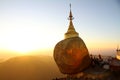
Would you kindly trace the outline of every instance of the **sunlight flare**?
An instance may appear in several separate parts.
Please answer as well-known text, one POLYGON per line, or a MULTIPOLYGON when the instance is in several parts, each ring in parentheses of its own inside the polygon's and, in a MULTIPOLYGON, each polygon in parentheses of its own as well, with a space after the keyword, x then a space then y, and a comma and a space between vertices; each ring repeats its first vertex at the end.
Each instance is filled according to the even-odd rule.
POLYGON ((28 27, 30 28, 26 27, 22 28, 18 27, 18 28, 11 30, 6 36, 5 35, 3 39, 4 39, 2 42, 6 43, 4 44, 5 48, 10 50, 15 51, 22 53, 26 53, 32 51, 40 49, 42 50, 42 49, 46 50, 45 49, 53 47, 55 42, 53 38, 47 34, 42 30, 38 30, 37 28, 32 28, 28 27))

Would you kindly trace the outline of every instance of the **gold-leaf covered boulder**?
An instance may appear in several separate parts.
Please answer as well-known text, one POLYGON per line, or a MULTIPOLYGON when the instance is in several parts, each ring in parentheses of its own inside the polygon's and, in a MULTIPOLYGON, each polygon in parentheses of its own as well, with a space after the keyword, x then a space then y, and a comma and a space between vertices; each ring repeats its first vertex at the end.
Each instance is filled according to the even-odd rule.
POLYGON ((57 43, 54 49, 54 57, 55 61, 58 66, 59 70, 64 74, 73 74, 78 73, 82 71, 88 67, 90 65, 91 61, 90 59, 88 50, 85 44, 81 38, 79 37, 71 37, 73 38, 68 38, 61 41, 57 43))

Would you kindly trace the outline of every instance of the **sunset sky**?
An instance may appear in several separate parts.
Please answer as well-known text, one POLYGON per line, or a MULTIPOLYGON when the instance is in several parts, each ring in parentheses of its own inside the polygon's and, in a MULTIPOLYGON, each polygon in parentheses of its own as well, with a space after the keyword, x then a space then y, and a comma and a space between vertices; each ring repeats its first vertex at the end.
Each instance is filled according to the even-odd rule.
POLYGON ((76 30, 79 34, 79 35, 84 41, 90 53, 94 54, 95 53, 107 54, 109 52, 114 53, 116 48, 117 48, 117 45, 120 45, 120 0, 0 0, 0 58, 5 57, 19 55, 23 53, 36 54, 42 54, 47 53, 52 56, 53 49, 57 42, 64 39, 64 33, 67 31, 69 22, 67 19, 68 18, 70 9, 69 6, 70 2, 72 5, 72 11, 74 18, 73 22, 76 30))

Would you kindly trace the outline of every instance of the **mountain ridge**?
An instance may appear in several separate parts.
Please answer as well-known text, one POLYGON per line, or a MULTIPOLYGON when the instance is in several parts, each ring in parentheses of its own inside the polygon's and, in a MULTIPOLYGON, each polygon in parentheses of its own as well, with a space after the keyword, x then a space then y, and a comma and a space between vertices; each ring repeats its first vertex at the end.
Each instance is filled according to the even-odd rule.
POLYGON ((21 57, 17 57, 11 58, 1 63, 0 64, 0 80, 49 80, 56 77, 61 76, 59 77, 63 76, 59 71, 55 63, 53 58, 49 56, 19 56, 21 57))

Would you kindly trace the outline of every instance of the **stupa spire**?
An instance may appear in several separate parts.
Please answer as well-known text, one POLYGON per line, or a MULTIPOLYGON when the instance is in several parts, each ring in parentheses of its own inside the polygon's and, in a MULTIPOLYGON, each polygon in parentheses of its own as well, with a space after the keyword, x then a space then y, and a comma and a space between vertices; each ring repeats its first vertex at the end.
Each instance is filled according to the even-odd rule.
POLYGON ((117 51, 116 49, 117 53, 116 57, 119 61, 120 59, 120 53, 119 44, 117 47, 117 51))
POLYGON ((116 51, 120 51, 119 46, 118 44, 117 47, 116 51))
POLYGON ((69 18, 67 19, 72 20, 74 19, 72 15, 71 7, 71 3, 70 5, 70 11, 69 18))
POLYGON ((65 34, 65 39, 68 38, 75 37, 79 37, 79 35, 76 31, 75 29, 72 21, 74 18, 72 14, 71 7, 71 3, 70 5, 70 11, 69 15, 68 20, 70 20, 68 29, 66 33, 65 34))

